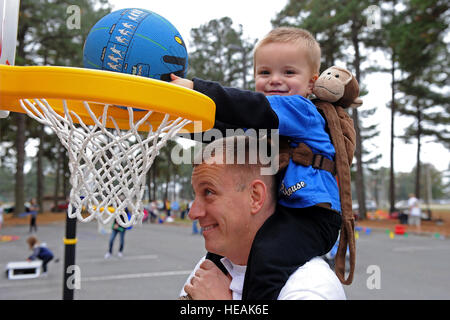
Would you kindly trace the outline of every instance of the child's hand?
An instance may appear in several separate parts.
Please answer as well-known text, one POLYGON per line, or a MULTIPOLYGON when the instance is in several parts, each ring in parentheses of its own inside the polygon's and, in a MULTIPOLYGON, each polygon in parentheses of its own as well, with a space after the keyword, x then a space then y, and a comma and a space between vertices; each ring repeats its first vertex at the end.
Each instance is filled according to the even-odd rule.
POLYGON ((170 74, 172 80, 170 83, 184 87, 189 89, 193 89, 194 86, 193 81, 179 77, 173 74, 170 74))

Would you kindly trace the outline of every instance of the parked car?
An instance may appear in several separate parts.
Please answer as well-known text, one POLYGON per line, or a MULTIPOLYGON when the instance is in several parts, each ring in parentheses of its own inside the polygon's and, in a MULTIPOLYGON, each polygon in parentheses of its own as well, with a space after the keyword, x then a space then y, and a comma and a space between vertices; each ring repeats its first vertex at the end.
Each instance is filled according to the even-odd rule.
MULTIPOLYGON (((359 216, 359 205, 358 201, 354 200, 353 200, 352 204, 352 208, 355 220, 358 220, 359 216)), ((375 211, 377 208, 376 202, 372 200, 366 200, 366 210, 370 212, 371 211, 375 211)))
POLYGON ((55 207, 56 206, 52 206, 51 211, 52 212, 63 212, 67 211, 69 203, 67 200, 66 202, 62 203, 60 203, 55 207))
MULTIPOLYGON (((3 205, 4 213, 14 213, 15 211, 15 207, 13 203, 8 203, 3 205)), ((29 212, 30 204, 31 203, 27 202, 25 203, 24 204, 25 208, 25 212, 29 212)))
POLYGON ((408 200, 401 200, 395 203, 395 208, 399 211, 407 211, 408 209, 408 200))
MULTIPOLYGON (((373 211, 377 209, 377 206, 375 201, 373 200, 366 200, 366 210, 371 211, 373 211)), ((358 211, 359 209, 359 205, 358 201, 354 200, 352 203, 352 207, 353 211, 358 211)))
MULTIPOLYGON (((408 200, 401 200, 395 203, 395 207, 398 212, 398 217, 402 216, 401 215, 405 216, 409 216, 409 211, 408 200)), ((424 220, 429 220, 431 219, 432 213, 430 209, 426 207, 422 201, 421 204, 421 219, 424 220)))

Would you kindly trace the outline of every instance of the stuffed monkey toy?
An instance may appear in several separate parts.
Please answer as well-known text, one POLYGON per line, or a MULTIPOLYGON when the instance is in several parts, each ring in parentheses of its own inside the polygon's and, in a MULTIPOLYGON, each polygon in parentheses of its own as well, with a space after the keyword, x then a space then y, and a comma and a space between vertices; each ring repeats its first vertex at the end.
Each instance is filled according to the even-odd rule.
MULTIPOLYGON (((316 81, 313 92, 317 98, 313 102, 326 120, 328 131, 336 152, 335 162, 319 169, 326 169, 336 175, 338 181, 342 215, 342 223, 338 250, 335 260, 335 272, 342 284, 351 284, 353 277, 355 262, 354 223, 352 208, 351 186, 350 167, 352 163, 356 142, 356 136, 353 121, 344 109, 351 107, 358 107, 363 103, 359 96, 359 86, 357 80, 348 70, 334 66, 324 71, 316 81), (345 257, 348 244, 350 256, 350 275, 345 280, 345 257)), ((284 169, 288 164, 290 158, 299 165, 312 165, 313 153, 306 145, 300 144, 295 148, 290 147, 289 142, 284 139, 280 139, 279 164, 279 170, 284 169)))
POLYGON ((340 235, 340 240, 335 260, 335 271, 340 281, 344 284, 348 285, 352 283, 354 271, 355 263, 354 219, 352 209, 350 166, 351 166, 356 144, 356 135, 353 122, 344 109, 351 107, 358 107, 363 103, 359 96, 359 86, 357 80, 348 70, 334 66, 324 71, 317 80, 314 87, 313 92, 318 99, 312 100, 316 106, 322 113, 326 119, 331 139, 336 151, 335 161, 336 167, 336 174, 338 181, 341 204, 342 218, 342 223, 340 235), (350 256, 350 271, 347 279, 345 279, 345 258, 348 245, 350 256))

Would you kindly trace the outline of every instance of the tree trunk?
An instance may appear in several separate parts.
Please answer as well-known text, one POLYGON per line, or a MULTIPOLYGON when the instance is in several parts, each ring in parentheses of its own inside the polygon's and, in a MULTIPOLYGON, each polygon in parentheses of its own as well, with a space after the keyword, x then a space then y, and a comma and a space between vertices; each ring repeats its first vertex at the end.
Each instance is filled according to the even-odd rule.
POLYGON ((392 57, 392 62, 391 75, 392 79, 391 90, 392 97, 391 98, 391 125, 390 140, 391 138, 390 145, 390 172, 389 191, 390 207, 389 212, 392 213, 396 210, 395 205, 396 196, 395 195, 395 182, 394 159, 394 144, 395 134, 394 132, 395 128, 394 124, 396 107, 395 98, 395 53, 393 50, 392 57))
MULTIPOLYGON (((25 212, 24 204, 25 200, 24 191, 24 173, 25 151, 25 145, 26 115, 21 113, 16 113, 16 117, 17 131, 16 135, 15 146, 17 154, 17 158, 15 180, 15 215, 25 212)), ((18 28, 17 41, 16 56, 25 57, 25 36, 28 32, 29 26, 26 25, 21 28, 18 28)), ((23 3, 21 5, 21 11, 26 9, 23 3)))
POLYGON ((420 183, 421 173, 420 153, 421 151, 421 136, 422 132, 421 121, 422 114, 419 105, 417 108, 417 119, 418 123, 417 132, 417 159, 415 183, 415 194, 418 199, 422 198, 421 197, 420 183))
POLYGON ((15 178, 15 209, 14 214, 17 215, 23 213, 25 210, 24 204, 25 200, 24 189, 24 175, 25 151, 25 143, 26 119, 26 115, 22 113, 16 113, 16 122, 17 128, 15 144, 17 154, 17 158, 15 178))
MULTIPOLYGON (((360 129, 358 111, 356 107, 352 111, 352 116, 356 133, 356 140, 355 157, 357 161, 356 185, 357 197, 359 208, 359 219, 365 220, 366 216, 365 190, 363 169, 362 160, 362 141, 360 129)), ((355 69, 355 75, 356 79, 360 84, 360 55, 358 34, 359 30, 358 26, 356 24, 357 17, 354 16, 352 26, 352 41, 355 52, 355 57, 353 65, 355 69)))
POLYGON ((356 165, 357 169, 355 182, 356 186, 357 199, 359 208, 359 218, 363 220, 366 218, 366 214, 367 212, 365 202, 365 188, 363 171, 362 158, 362 146, 361 135, 359 125, 359 118, 357 109, 353 109, 352 114, 352 120, 353 118, 356 134, 356 140, 355 157, 357 161, 356 165))
POLYGON ((179 178, 178 174, 175 174, 173 182, 173 196, 172 194, 173 201, 178 201, 177 191, 176 189, 178 180, 179 182, 179 178))
POLYGON ((42 125, 40 126, 39 135, 39 146, 37 156, 37 196, 37 201, 39 208, 40 212, 43 212, 43 205, 44 189, 44 185, 43 164, 44 142, 44 126, 42 125))
MULTIPOLYGON (((146 176, 147 194, 150 203, 152 200, 152 191, 151 184, 152 168, 149 168, 151 169, 147 172, 146 176)), ((145 196, 144 197, 145 199, 145 196)))
POLYGON ((61 150, 59 149, 63 146, 59 145, 58 144, 58 149, 56 163, 57 161, 56 173, 55 177, 54 196, 54 206, 56 209, 58 204, 58 200, 60 185, 60 181, 62 181, 61 172, 62 163, 63 159, 61 150))
POLYGON ((68 154, 65 148, 62 149, 63 167, 63 175, 62 173, 63 179, 63 197, 68 198, 70 194, 71 185, 70 184, 70 178, 69 159, 68 154))
MULTIPOLYGON (((171 176, 170 171, 171 173, 171 164, 170 160, 168 160, 167 163, 167 168, 166 179, 166 183, 164 195, 164 199, 169 199, 168 197, 170 180, 171 176)), ((169 159, 170 158, 168 156, 167 159, 169 159)))
MULTIPOLYGON (((156 165, 152 170, 152 174, 153 196, 153 200, 157 200, 157 190, 156 177, 157 171, 157 167, 156 165)), ((153 164, 155 165, 155 163, 153 164)))

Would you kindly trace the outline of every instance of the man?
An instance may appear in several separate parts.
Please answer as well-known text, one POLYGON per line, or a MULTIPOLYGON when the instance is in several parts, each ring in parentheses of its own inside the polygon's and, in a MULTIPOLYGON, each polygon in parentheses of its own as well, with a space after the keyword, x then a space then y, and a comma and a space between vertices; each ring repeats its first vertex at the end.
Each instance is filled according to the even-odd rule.
MULTIPOLYGON (((276 185, 275 176, 261 174, 261 169, 269 165, 261 163, 258 148, 265 141, 247 136, 235 136, 217 140, 205 147, 205 153, 196 157, 192 178, 192 184, 195 196, 189 215, 191 219, 199 221, 205 241, 205 247, 208 252, 224 257, 220 259, 228 274, 223 273, 212 261, 202 258, 190 276, 181 292, 181 296, 188 294, 194 300, 216 299, 227 300, 225 299, 241 300, 246 268, 252 248, 253 241, 266 220, 275 218, 276 198, 276 185), (245 152, 241 153, 243 144, 245 152)), ((345 294, 341 284, 326 262, 317 257, 297 269, 289 278, 279 293, 278 300, 289 299, 295 300, 306 299, 345 299, 345 294)), ((276 242, 277 235, 273 235, 276 242)), ((291 252, 287 249, 286 255, 291 252)))

